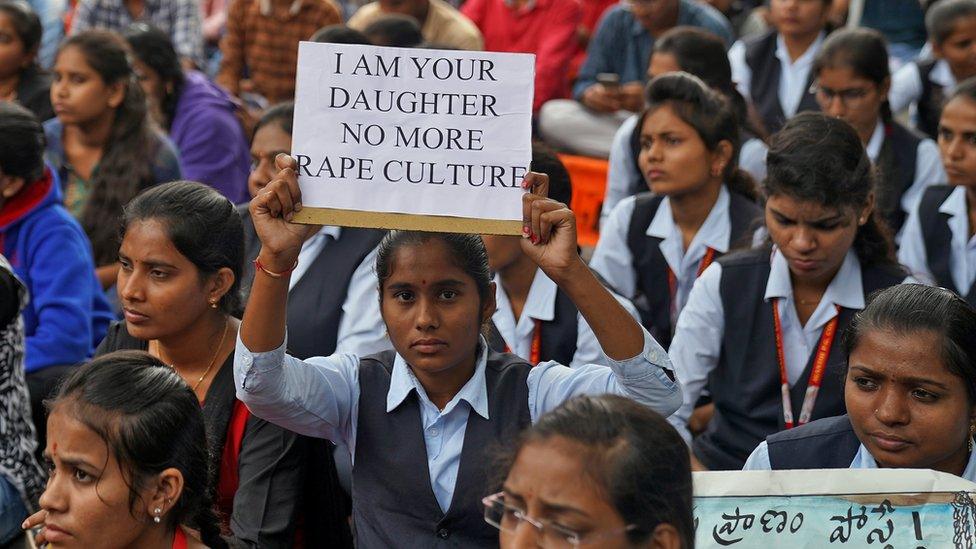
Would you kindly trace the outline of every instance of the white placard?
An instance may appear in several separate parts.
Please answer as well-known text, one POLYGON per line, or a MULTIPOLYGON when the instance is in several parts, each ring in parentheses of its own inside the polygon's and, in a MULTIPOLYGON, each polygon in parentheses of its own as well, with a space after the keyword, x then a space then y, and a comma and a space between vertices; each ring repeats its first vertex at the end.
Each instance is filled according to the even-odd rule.
POLYGON ((521 183, 531 161, 531 112, 534 76, 534 55, 399 48, 302 42, 299 47, 295 114, 292 154, 299 160, 299 179, 305 207, 373 212, 510 221, 521 221, 521 183))

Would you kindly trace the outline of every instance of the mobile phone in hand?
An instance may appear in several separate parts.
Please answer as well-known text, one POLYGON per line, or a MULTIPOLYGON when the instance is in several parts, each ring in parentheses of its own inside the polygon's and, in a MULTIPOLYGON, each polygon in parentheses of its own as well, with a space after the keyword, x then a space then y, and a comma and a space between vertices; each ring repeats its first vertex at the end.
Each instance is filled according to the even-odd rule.
POLYGON ((620 76, 615 73, 599 73, 596 77, 597 82, 603 86, 608 91, 615 92, 619 90, 620 84, 620 76))

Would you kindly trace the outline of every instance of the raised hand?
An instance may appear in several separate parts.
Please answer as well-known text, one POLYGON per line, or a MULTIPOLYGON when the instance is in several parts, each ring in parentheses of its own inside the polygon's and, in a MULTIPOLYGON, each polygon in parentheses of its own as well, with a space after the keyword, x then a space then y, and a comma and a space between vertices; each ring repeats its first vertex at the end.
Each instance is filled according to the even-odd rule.
POLYGON ((320 229, 316 226, 292 223, 293 215, 302 210, 301 199, 301 192, 298 185, 296 172, 297 164, 294 158, 284 154, 279 154, 275 161, 278 172, 273 180, 255 196, 250 203, 249 210, 257 234, 262 244, 261 261, 267 268, 276 271, 290 270, 296 260, 306 238, 320 229))
POLYGON ((28 530, 40 526, 42 527, 40 531, 34 539, 36 546, 40 547, 47 542, 45 537, 43 528, 47 514, 47 510, 41 510, 29 516, 22 524, 21 527, 24 530, 28 530))
POLYGON ((564 204, 548 198, 549 179, 547 175, 530 171, 523 181, 523 187, 529 191, 523 195, 523 231, 522 250, 551 278, 555 281, 570 275, 573 270, 585 266, 578 254, 577 243, 576 218, 573 212, 564 204))

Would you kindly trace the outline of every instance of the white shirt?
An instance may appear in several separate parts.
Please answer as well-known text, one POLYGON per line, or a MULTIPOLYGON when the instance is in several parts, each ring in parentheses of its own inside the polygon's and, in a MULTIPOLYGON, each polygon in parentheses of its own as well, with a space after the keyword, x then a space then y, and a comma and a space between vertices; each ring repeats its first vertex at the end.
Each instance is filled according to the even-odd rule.
MULTIPOLYGON (((949 264, 950 274, 957 290, 965 295, 976 281, 976 236, 970 237, 970 232, 966 188, 959 185, 939 207, 939 212, 949 216, 948 225, 952 236, 949 254, 949 264)), ((931 284, 935 284, 935 277, 929 268, 918 208, 910 214, 906 223, 902 241, 898 256, 900 262, 916 276, 931 284)))
MULTIPOLYGON (((803 96, 808 90, 808 81, 814 60, 821 47, 825 37, 825 33, 821 32, 816 39, 799 58, 793 61, 790 56, 782 36, 777 34, 775 54, 780 63, 781 71, 777 90, 779 102, 785 116, 789 118, 795 115, 803 96)), ((752 71, 746 61, 746 44, 741 40, 732 45, 728 53, 732 74, 732 78, 741 94, 748 99, 753 99, 750 94, 752 71)))
MULTIPOLYGON (((677 287, 675 302, 675 310, 680 312, 684 306, 698 273, 699 266, 709 247, 722 255, 728 251, 730 243, 731 224, 729 211, 730 197, 728 189, 723 184, 716 201, 706 219, 692 240, 687 251, 684 250, 683 237, 680 229, 674 222, 668 197, 664 197, 645 234, 654 237, 663 239, 659 246, 668 265, 676 277, 677 287)), ((636 295, 638 275, 633 266, 633 256, 627 244, 627 234, 637 198, 632 196, 621 201, 610 215, 605 227, 601 231, 600 238, 590 262, 590 267, 604 278, 613 289, 631 299, 636 295)))
MULTIPOLYGON (((919 144, 916 150, 916 170, 912 185, 906 190, 901 199, 900 206, 906 216, 910 215, 916 208, 926 187, 945 182, 946 176, 937 144, 931 139, 925 138, 919 144)), ((876 164, 885 140, 885 125, 879 120, 865 150, 872 162, 876 164)), ((904 224, 895 237, 896 243, 900 243, 905 228, 904 224)))
MULTIPOLYGON (((360 390, 358 378, 360 359, 355 353, 342 353, 301 361, 284 353, 287 339, 275 350, 252 354, 238 336, 234 360, 234 378, 237 396, 254 415, 297 433, 331 440, 347 447, 355 457, 360 390)), ((609 366, 587 365, 574 369, 549 361, 532 368, 527 379, 529 413, 532 422, 573 396, 611 393, 625 396, 666 416, 675 410, 681 401, 679 385, 671 380, 665 372, 670 366, 667 354, 645 330, 641 354, 623 361, 609 360, 609 366)), ((475 373, 442 410, 433 404, 408 365, 398 354, 395 359, 387 399, 387 413, 395 410, 412 391, 417 391, 431 487, 442 511, 446 512, 450 505, 458 472, 468 416, 472 411, 489 420, 486 380, 487 344, 482 337, 475 373)))
MULTIPOLYGON (((614 136, 609 155, 607 179, 604 202, 601 208, 600 227, 604 226, 613 208, 622 200, 632 194, 632 182, 643 178, 637 167, 629 141, 639 119, 639 115, 633 115, 625 120, 614 136)), ((768 146, 758 138, 749 138, 741 145, 738 156, 739 167, 750 175, 759 183, 766 177, 766 157, 768 146)))
MULTIPOLYGON (((724 332, 724 308, 720 291, 722 268, 717 262, 711 265, 695 283, 686 305, 678 319, 676 333, 669 350, 676 376, 682 385, 683 405, 669 420, 690 443, 691 438, 687 428, 687 422, 712 370, 718 366, 724 332)), ((771 269, 765 290, 764 301, 770 303, 773 298, 778 298, 778 309, 781 321, 788 383, 792 386, 801 378, 811 355, 818 343, 824 326, 837 315, 836 306, 858 310, 864 307, 865 299, 862 284, 860 263, 855 252, 850 250, 836 275, 829 284, 818 306, 805 325, 801 323, 796 312, 788 263, 778 249, 773 250, 771 260, 771 269)), ((712 394, 721 391, 722 387, 710 387, 712 394)), ((757 366, 758 367, 779 368, 774 364, 757 366)))
MULTIPOLYGON (((917 63, 908 63, 896 72, 892 77, 891 87, 889 91, 889 103, 893 112, 897 113, 911 106, 910 114, 913 120, 917 113, 916 103, 921 97, 923 90, 923 84, 921 74, 917 63)), ((940 59, 935 64, 929 75, 929 80, 943 88, 946 96, 950 95, 955 89, 957 82, 946 60, 940 59)))
MULTIPOLYGON (((363 356, 391 348, 391 344, 387 336, 380 312, 377 284, 374 268, 377 249, 373 249, 364 259, 352 274, 342 308, 343 313, 339 322, 336 353, 353 352, 363 356)), ((289 290, 293 289, 302 278, 322 250, 341 236, 342 232, 341 227, 323 226, 321 230, 304 242, 298 258, 298 263, 289 280, 289 290)))
MULTIPOLYGON (((742 470, 771 470, 771 466, 769 457, 767 441, 763 441, 751 454, 744 465, 742 470)), ((879 468, 875 459, 870 453, 866 447, 862 444, 859 448, 849 467, 851 469, 875 469, 879 468)), ((976 483, 976 452, 971 452, 965 469, 962 475, 962 478, 976 483)))
MULTIPOLYGON (((492 319, 499 333, 513 353, 526 359, 530 358, 536 320, 545 322, 554 320, 555 306, 558 287, 541 269, 537 269, 519 319, 516 320, 507 294, 503 288, 500 276, 496 274, 494 281, 496 285, 496 301, 497 307, 492 319)), ((570 366, 575 368, 587 364, 609 365, 609 360, 605 355, 595 335, 581 314, 577 312, 577 332, 576 351, 570 366)), ((614 296, 635 320, 640 322, 640 317, 635 307, 627 300, 611 292, 614 296)))

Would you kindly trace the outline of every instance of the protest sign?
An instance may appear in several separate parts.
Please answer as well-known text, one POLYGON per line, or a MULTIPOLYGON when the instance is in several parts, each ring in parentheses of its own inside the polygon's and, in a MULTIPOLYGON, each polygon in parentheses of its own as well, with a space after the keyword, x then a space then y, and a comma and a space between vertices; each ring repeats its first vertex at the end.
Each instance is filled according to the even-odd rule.
POLYGON ((302 190, 304 208, 295 221, 335 225, 499 234, 521 234, 522 182, 531 161, 531 112, 534 76, 534 55, 399 48, 302 42, 299 49, 292 155, 298 160, 298 180, 302 190))
POLYGON ((842 469, 838 470, 750 471, 694 473, 694 510, 697 548, 735 547, 768 549, 777 547, 802 548, 840 547, 917 548, 971 548, 976 546, 975 484, 955 476, 928 470, 888 469, 842 469))

